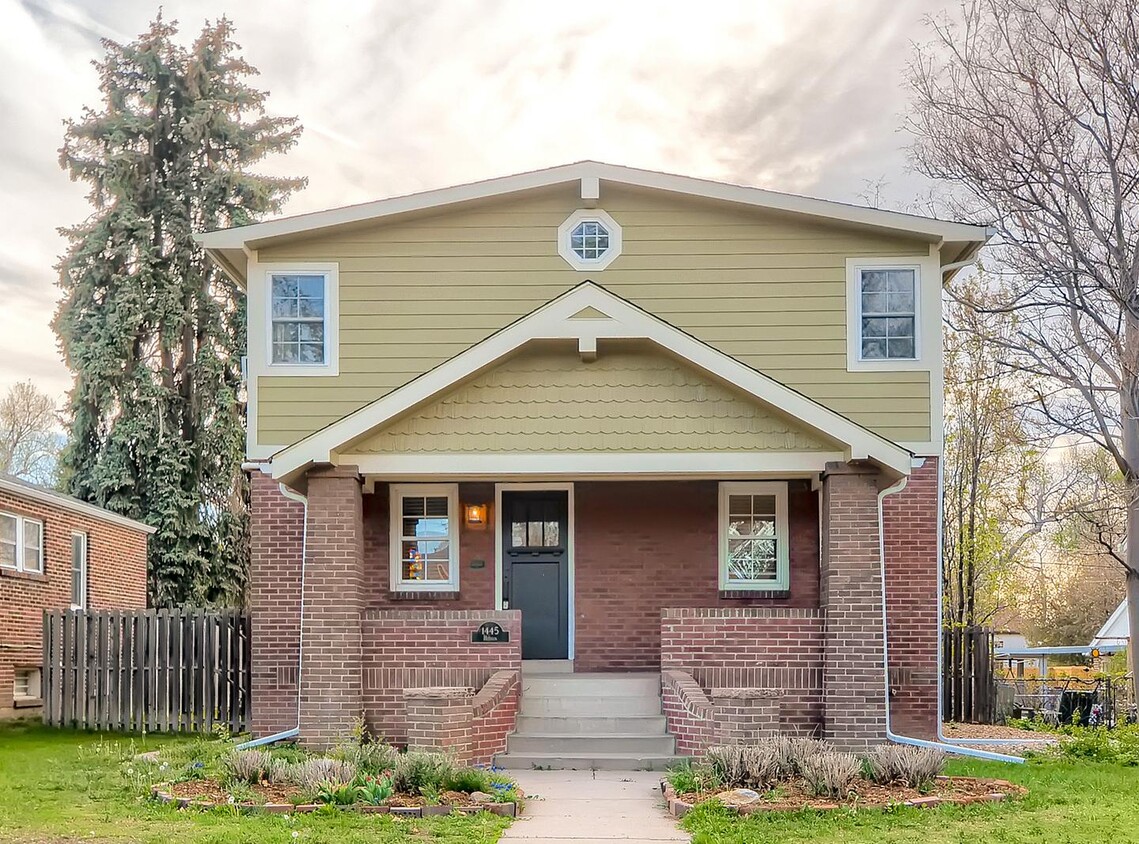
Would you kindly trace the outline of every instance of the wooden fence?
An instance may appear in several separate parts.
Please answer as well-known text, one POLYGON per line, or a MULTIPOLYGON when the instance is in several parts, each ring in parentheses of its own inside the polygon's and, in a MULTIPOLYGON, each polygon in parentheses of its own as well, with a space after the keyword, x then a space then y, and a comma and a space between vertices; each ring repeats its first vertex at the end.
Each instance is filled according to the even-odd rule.
POLYGON ((237 611, 151 610, 147 611, 49 611, 44 613, 42 688, 44 722, 51 725, 127 731, 209 731, 220 725, 235 733, 248 729, 250 705, 250 634, 248 618, 237 611))
POLYGON ((986 724, 994 723, 996 712, 996 685, 993 668, 993 634, 991 630, 977 627, 965 628, 952 628, 943 631, 942 671, 943 713, 945 720, 986 724))

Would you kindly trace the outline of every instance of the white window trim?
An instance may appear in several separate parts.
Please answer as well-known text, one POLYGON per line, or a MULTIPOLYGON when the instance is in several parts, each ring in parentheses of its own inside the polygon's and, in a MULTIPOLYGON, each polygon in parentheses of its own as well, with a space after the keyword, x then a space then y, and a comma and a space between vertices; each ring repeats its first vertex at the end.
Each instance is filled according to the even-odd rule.
POLYGON ((571 214, 561 225, 558 230, 558 253, 574 269, 584 272, 606 269, 621 253, 623 242, 621 226, 607 213, 599 209, 579 209, 571 214), (571 248, 570 235, 579 223, 595 221, 603 225, 609 233, 610 243, 609 249, 597 259, 583 259, 571 248))
POLYGON ((281 376, 334 376, 339 374, 339 274, 338 263, 296 263, 292 264, 269 264, 261 265, 263 283, 262 288, 262 307, 263 319, 260 327, 263 367, 251 366, 250 376, 260 375, 281 376), (272 276, 289 274, 304 275, 322 275, 324 279, 324 362, 319 364, 289 363, 274 363, 272 344, 272 276))
POLYGON ((1 564, 4 568, 21 572, 40 575, 44 574, 45 564, 45 545, 44 524, 42 520, 22 516, 18 514, 0 510, 0 516, 16 519, 16 547, 15 551, 16 563, 14 567, 6 564, 1 564), (39 568, 29 568, 25 556, 24 530, 27 523, 32 523, 39 526, 39 568))
POLYGON ((17 667, 13 673, 13 700, 18 701, 34 701, 42 698, 42 676, 41 669, 29 667, 17 667), (18 694, 17 689, 21 675, 28 675, 28 689, 26 694, 18 694))
POLYGON ((390 510, 390 558, 389 563, 391 592, 459 592, 460 546, 458 484, 399 484, 389 486, 390 510), (448 500, 448 535, 450 556, 449 575, 449 581, 407 581, 402 578, 401 550, 402 536, 402 497, 437 496, 445 495, 448 500))
POLYGON ((767 481, 763 482, 727 482, 719 484, 719 499, 717 529, 719 541, 719 589, 726 591, 752 591, 775 592, 788 590, 790 586, 789 537, 788 510, 788 484, 783 481, 767 481), (776 576, 774 580, 746 582, 734 581, 729 582, 727 577, 728 549, 727 529, 729 512, 728 501, 730 495, 774 495, 776 503, 776 541, 777 545, 776 576))
MULTIPOLYGON (((71 602, 71 609, 86 609, 88 604, 88 534, 80 531, 72 531, 71 561, 72 589, 74 585, 74 544, 76 537, 82 538, 81 595, 80 603, 71 602)), ((74 590, 71 597, 74 599, 74 590)))
POLYGON ((923 290, 929 279, 938 277, 937 262, 925 256, 847 259, 847 371, 889 371, 930 370, 936 356, 929 347, 931 342, 941 342, 937 323, 931 330, 926 311, 939 319, 938 309, 925 306, 928 291, 923 290), (861 351, 861 275, 865 270, 912 270, 915 274, 915 298, 914 305, 915 335, 914 339, 915 357, 910 359, 863 359, 861 351))

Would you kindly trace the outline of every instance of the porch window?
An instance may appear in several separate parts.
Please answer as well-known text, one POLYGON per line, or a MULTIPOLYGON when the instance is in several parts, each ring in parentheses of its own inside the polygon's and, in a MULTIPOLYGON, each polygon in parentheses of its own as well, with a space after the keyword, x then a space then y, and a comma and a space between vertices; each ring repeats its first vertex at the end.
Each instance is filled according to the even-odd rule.
POLYGON ((783 591, 789 588, 789 564, 787 498, 787 484, 782 482, 724 483, 720 485, 719 508, 720 555, 719 582, 721 590, 783 591))
POLYGON ((391 573, 391 586, 394 591, 415 591, 442 592, 458 590, 458 497, 456 485, 398 485, 391 487, 391 573))

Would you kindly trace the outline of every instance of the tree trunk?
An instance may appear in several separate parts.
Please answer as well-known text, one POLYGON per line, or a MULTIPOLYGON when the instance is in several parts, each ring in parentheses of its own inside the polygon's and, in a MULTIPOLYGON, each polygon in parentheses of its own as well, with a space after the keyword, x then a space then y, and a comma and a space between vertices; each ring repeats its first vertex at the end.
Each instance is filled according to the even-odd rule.
MULTIPOLYGON (((1126 537, 1124 550, 1128 600, 1129 642, 1128 652, 1131 671, 1133 700, 1139 707, 1139 473, 1139 418, 1137 414, 1137 400, 1139 396, 1139 381, 1132 367, 1124 367, 1124 386, 1120 393, 1120 400, 1123 456, 1126 463, 1125 471, 1127 502, 1126 537)), ((1133 310, 1128 310, 1125 324, 1125 346, 1128 361, 1139 361, 1139 320, 1133 310)))
POLYGON ((1137 563, 1135 546, 1139 543, 1130 541, 1132 536, 1139 537, 1139 505, 1134 497, 1129 504, 1128 519, 1128 540, 1126 549, 1128 565, 1126 572, 1129 632, 1128 656, 1132 678, 1133 703, 1139 708, 1139 571, 1135 567, 1137 563))

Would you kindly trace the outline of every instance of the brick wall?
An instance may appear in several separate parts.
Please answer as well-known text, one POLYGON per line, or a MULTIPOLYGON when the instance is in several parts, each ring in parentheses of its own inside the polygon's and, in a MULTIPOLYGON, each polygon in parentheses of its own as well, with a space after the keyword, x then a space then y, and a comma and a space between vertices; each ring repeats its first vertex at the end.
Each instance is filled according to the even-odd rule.
POLYGON ((719 734, 716 725, 713 707, 705 692, 688 672, 674 669, 664 669, 662 673, 662 706, 668 730, 676 739, 677 754, 695 756, 701 754, 705 749, 718 743, 719 734))
POLYGON ((301 560, 304 519, 304 505, 282 495, 277 482, 259 471, 251 473, 251 562, 249 578, 249 605, 252 629, 252 732, 256 735, 269 735, 297 726, 297 680, 300 630, 301 560))
MULTIPOLYGON (((363 698, 365 718, 371 733, 396 744, 405 744, 408 740, 404 689, 439 687, 482 689, 497 671, 521 671, 520 612, 436 609, 372 609, 365 610, 362 623, 363 659, 363 698), (508 631, 510 639, 507 643, 493 644, 472 643, 471 634, 482 622, 495 621, 508 631)), ((506 708, 497 715, 509 717, 506 708)))
POLYGON ((924 465, 912 472, 905 489, 883 499, 883 515, 886 567, 889 662, 891 682, 891 726, 894 732, 921 738, 935 738, 937 731, 937 657, 939 621, 937 601, 937 561, 938 475, 937 458, 926 458, 924 465))
POLYGON ((520 704, 521 678, 519 671, 504 670, 496 672, 475 697, 473 703, 472 739, 470 749, 472 761, 479 764, 491 763, 497 754, 506 752, 507 735, 514 730, 520 704))
POLYGON ((702 689, 750 687, 781 690, 781 720, 785 731, 803 734, 817 733, 823 724, 823 614, 816 608, 770 607, 705 608, 665 608, 660 616, 661 671, 679 670, 690 674, 702 689))
POLYGON ((88 606, 93 609, 126 609, 145 608, 147 601, 147 533, 12 493, 0 491, 0 511, 43 521, 44 561, 43 574, 25 573, 0 568, 0 718, 39 713, 39 709, 15 708, 12 693, 16 668, 38 668, 41 663, 43 610, 71 608, 71 532, 85 532, 88 538, 88 606))
POLYGON ((819 599, 818 497, 805 480, 789 482, 790 594, 788 598, 722 598, 718 581, 718 487, 715 481, 678 482, 583 482, 575 485, 575 539, 576 619, 575 666, 579 670, 655 670, 661 667, 661 610, 667 607, 817 607, 819 599))

